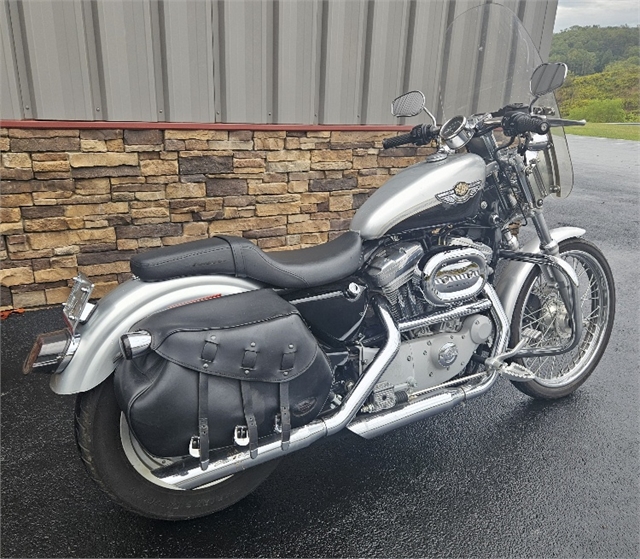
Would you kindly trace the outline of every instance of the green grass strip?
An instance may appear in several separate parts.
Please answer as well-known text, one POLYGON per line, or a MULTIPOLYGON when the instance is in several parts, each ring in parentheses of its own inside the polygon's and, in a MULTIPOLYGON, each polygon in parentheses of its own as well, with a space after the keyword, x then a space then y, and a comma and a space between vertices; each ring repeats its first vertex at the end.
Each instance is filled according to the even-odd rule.
POLYGON ((584 126, 577 126, 565 127, 565 133, 570 134, 617 139, 633 140, 640 141, 640 123, 628 124, 589 123, 584 126))

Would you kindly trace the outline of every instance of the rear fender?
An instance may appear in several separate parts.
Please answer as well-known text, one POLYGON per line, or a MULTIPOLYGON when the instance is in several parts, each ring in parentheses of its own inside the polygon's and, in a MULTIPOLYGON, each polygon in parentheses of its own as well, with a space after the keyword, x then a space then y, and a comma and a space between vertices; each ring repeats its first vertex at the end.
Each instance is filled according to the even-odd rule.
POLYGON ((219 295, 223 296, 260 288, 262 284, 230 276, 213 276, 209 275, 180 278, 159 282, 144 282, 136 278, 126 281, 101 299, 87 322, 77 326, 76 333, 80 338, 79 345, 73 357, 62 373, 52 374, 50 383, 51 389, 57 394, 69 394, 88 391, 98 385, 113 372, 120 357, 119 340, 135 323, 151 314, 172 306, 203 298, 219 295))
MULTIPOLYGON (((524 284, 527 277, 536 265, 517 261, 510 261, 503 270, 495 287, 497 293, 502 303, 504 309, 510 321, 512 320, 516 302, 519 294, 524 284)), ((552 239, 559 243, 560 242, 572 238, 578 238, 583 236, 587 232, 583 229, 574 227, 560 227, 550 231, 552 239)), ((520 252, 535 253, 541 253, 540 240, 536 237, 520 248, 520 252)))

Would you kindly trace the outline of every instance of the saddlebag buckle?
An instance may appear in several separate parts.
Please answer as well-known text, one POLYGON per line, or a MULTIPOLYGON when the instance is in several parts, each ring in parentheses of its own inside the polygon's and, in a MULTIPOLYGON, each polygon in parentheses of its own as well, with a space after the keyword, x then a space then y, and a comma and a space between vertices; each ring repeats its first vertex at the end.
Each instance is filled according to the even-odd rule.
POLYGON ((234 444, 241 447, 245 447, 250 444, 250 440, 248 427, 245 425, 239 425, 235 427, 234 434, 234 444))
POLYGON ((200 458, 200 437, 198 436, 192 436, 190 440, 189 447, 189 454, 195 458, 200 458))

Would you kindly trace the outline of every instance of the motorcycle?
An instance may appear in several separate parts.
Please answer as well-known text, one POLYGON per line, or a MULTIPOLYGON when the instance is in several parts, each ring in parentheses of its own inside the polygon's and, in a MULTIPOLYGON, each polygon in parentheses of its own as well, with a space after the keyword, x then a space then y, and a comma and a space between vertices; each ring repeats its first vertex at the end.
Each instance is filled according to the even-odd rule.
POLYGON ((573 178, 563 127, 585 123, 560 119, 552 92, 561 86, 568 70, 564 64, 542 64, 532 41, 515 15, 501 5, 489 4, 464 12, 449 26, 446 43, 459 49, 460 60, 475 60, 476 96, 446 79, 441 87, 440 126, 417 90, 394 99, 391 113, 404 119, 426 114, 431 121, 382 142, 387 150, 406 144, 437 146, 425 160, 396 174, 357 210, 349 231, 324 245, 292 251, 265 253, 246 239, 222 236, 149 251, 131 258, 132 278, 97 302, 90 302, 92 283, 80 274, 63 309, 68 328, 39 336, 23 370, 50 374, 53 392, 77 395, 75 426, 77 444, 88 473, 114 502, 141 515, 174 521, 218 512, 245 497, 267 478, 284 456, 346 429, 366 440, 434 415, 485 394, 502 375, 528 396, 543 399, 565 398, 583 384, 597 366, 610 338, 615 312, 615 286, 610 268, 599 248, 582 238, 586 230, 575 227, 548 228, 542 211, 546 200, 570 194, 573 178), (524 245, 519 239, 520 229, 531 223, 537 235, 524 245), (468 38, 478 30, 480 48, 468 38))

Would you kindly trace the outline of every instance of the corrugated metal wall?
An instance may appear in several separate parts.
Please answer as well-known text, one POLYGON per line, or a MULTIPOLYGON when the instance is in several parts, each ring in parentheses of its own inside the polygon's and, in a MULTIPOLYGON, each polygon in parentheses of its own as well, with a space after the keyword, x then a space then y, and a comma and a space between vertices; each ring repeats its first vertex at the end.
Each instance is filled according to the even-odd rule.
MULTIPOLYGON (((448 25, 460 13, 489 0, 0 0, 0 116, 13 119, 335 124, 391 124, 397 122, 389 113, 389 101, 405 90, 420 89, 426 93, 428 106, 435 106, 444 49, 443 36, 448 25)), ((495 0, 515 11, 546 58, 549 51, 558 0, 495 0)), ((455 49, 451 48, 448 57, 455 61, 455 49)))

